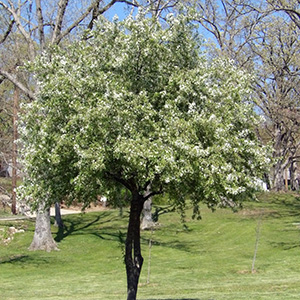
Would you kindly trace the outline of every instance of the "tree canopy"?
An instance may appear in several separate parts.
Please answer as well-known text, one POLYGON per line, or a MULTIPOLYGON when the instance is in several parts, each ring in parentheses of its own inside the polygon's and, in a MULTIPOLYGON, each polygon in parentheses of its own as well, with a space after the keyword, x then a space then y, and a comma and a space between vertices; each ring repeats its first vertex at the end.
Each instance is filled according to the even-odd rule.
POLYGON ((24 151, 27 171, 26 190, 33 199, 46 198, 53 203, 63 196, 89 201, 97 194, 101 194, 114 187, 113 182, 121 183, 131 191, 134 185, 141 193, 150 182, 154 193, 166 191, 178 199, 178 193, 184 195, 196 195, 195 199, 204 201, 213 207, 225 199, 236 199, 252 190, 255 176, 259 176, 266 159, 265 153, 257 142, 253 132, 256 116, 247 99, 250 76, 237 69, 230 61, 206 61, 200 50, 201 44, 193 27, 185 18, 176 19, 169 15, 169 26, 164 30, 157 21, 139 15, 137 19, 129 18, 122 22, 109 22, 102 18, 98 23, 95 30, 86 33, 86 40, 78 42, 63 50, 56 48, 39 58, 34 66, 40 88, 38 99, 30 104, 29 112, 25 117, 23 135, 24 151))

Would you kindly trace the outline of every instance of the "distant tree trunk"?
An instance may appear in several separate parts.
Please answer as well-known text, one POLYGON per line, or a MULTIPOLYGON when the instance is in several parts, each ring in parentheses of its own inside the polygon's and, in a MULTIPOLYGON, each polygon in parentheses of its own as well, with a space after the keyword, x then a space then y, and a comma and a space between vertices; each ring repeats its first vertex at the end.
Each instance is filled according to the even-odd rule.
POLYGON ((125 246, 125 261, 127 277, 127 300, 136 300, 138 285, 139 278, 143 263, 143 258, 141 254, 140 239, 140 219, 144 200, 143 196, 139 195, 138 191, 133 191, 132 194, 129 222, 126 241, 125 246))
POLYGON ((272 189, 278 191, 284 191, 285 187, 284 184, 284 171, 281 167, 281 165, 276 165, 274 169, 273 180, 273 184, 272 189))
MULTIPOLYGON (((154 224, 152 217, 152 197, 150 197, 144 202, 142 214, 143 216, 141 224, 141 229, 143 230, 152 228, 154 224)), ((150 183, 147 187, 147 190, 145 194, 144 195, 146 198, 151 192, 151 185, 150 183)))
POLYGON ((297 163, 294 161, 292 161, 290 168, 290 179, 291 189, 295 191, 299 191, 299 182, 297 174, 298 174, 298 170, 297 163))
POLYGON ((61 211, 60 204, 61 203, 57 202, 55 204, 55 226, 60 227, 58 228, 63 228, 63 222, 61 216, 61 211))
POLYGON ((12 214, 16 215, 17 214, 16 207, 16 197, 17 177, 17 146, 16 142, 18 138, 17 122, 18 116, 18 109, 19 95, 19 91, 17 87, 15 87, 14 95, 13 116, 13 130, 12 159, 12 203, 11 210, 12 214))
POLYGON ((141 229, 144 230, 150 229, 153 228, 154 223, 152 217, 152 197, 150 197, 144 202, 142 214, 143 216, 141 224, 141 229))
POLYGON ((37 210, 36 222, 34 235, 33 240, 29 248, 29 250, 43 250, 49 252, 53 250, 58 250, 57 245, 53 238, 51 234, 50 217, 50 208, 46 208, 44 207, 44 203, 40 203, 37 210))

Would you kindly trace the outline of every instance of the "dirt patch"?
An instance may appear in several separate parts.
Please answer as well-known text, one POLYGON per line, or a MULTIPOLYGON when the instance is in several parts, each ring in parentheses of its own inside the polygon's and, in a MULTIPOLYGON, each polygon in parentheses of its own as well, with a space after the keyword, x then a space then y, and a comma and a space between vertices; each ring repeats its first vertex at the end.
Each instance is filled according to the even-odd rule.
POLYGON ((66 211, 75 212, 91 212, 108 210, 110 208, 106 206, 103 206, 101 202, 99 201, 100 202, 92 203, 89 206, 83 210, 83 205, 79 204, 75 204, 70 206, 67 206, 63 204, 61 205, 61 209, 66 211))
POLYGON ((241 270, 237 271, 237 274, 254 274, 258 273, 258 271, 254 269, 253 271, 249 270, 241 270))
POLYGON ((274 210, 258 209, 244 209, 240 211, 237 213, 243 216, 250 217, 254 217, 265 216, 274 215, 278 214, 278 211, 274 210))

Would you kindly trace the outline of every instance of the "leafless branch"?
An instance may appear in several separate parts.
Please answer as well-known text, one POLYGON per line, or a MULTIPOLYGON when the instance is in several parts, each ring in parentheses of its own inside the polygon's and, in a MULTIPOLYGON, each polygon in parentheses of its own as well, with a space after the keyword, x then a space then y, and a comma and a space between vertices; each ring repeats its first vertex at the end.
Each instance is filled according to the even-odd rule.
POLYGON ((17 79, 15 76, 9 73, 4 70, 0 69, 0 75, 1 75, 6 78, 10 81, 17 87, 27 96, 31 99, 34 100, 35 98, 35 96, 33 92, 31 91, 26 87, 19 81, 17 79))
POLYGON ((43 50, 45 45, 44 27, 43 15, 42 13, 41 0, 36 0, 36 7, 38 23, 38 28, 40 40, 40 44, 41 50, 43 50))
POLYGON ((15 22, 14 18, 13 20, 11 20, 7 30, 4 34, 2 39, 0 40, 0 44, 4 42, 5 42, 5 41, 11 32, 14 24, 15 22))
POLYGON ((33 41, 30 36, 30 35, 26 30, 21 23, 20 10, 19 8, 15 8, 12 2, 13 1, 7 1, 10 3, 10 7, 5 4, 4 2, 0 1, 0 6, 1 6, 8 12, 9 12, 15 22, 17 27, 22 35, 25 39, 29 46, 29 51, 31 59, 34 59, 34 46, 33 41))
POLYGON ((93 27, 94 22, 98 17, 99 13, 99 9, 100 1, 102 0, 97 0, 94 5, 92 16, 92 18, 88 26, 89 29, 92 29, 93 27))
MULTIPOLYGON (((82 15, 69 26, 65 31, 61 32, 59 36, 56 39, 55 43, 57 44, 65 37, 83 21, 92 11, 93 9, 94 11, 92 18, 92 22, 101 14, 102 14, 106 11, 113 5, 118 1, 116 0, 114 0, 112 1, 103 8, 101 10, 97 11, 100 0, 97 0, 91 4, 82 15)), ((92 24, 91 22, 88 26, 88 28, 92 29, 92 24)))
POLYGON ((55 24, 55 26, 52 37, 52 44, 56 44, 57 43, 56 41, 60 35, 61 34, 63 19, 65 14, 66 8, 68 4, 69 0, 60 0, 58 6, 59 7, 55 24))

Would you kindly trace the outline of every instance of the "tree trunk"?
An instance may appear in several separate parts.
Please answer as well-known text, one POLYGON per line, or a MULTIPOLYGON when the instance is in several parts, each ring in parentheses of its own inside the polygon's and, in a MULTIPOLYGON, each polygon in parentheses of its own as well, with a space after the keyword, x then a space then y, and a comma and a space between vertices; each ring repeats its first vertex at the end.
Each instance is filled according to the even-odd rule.
POLYGON ((290 179, 291 189, 294 191, 299 191, 299 184, 298 175, 297 177, 298 172, 297 163, 294 161, 292 161, 290 168, 290 179))
POLYGON ((16 144, 18 137, 18 131, 17 127, 18 113, 19 92, 19 91, 17 87, 15 87, 14 96, 13 117, 13 141, 12 148, 13 146, 12 157, 12 206, 11 208, 12 214, 16 215, 17 214, 16 205, 16 198, 17 178, 17 144, 16 144))
POLYGON ((140 220, 141 214, 143 207, 144 198, 137 191, 132 193, 132 198, 130 212, 129 222, 126 241, 125 250, 125 259, 127 278, 127 300, 136 300, 138 285, 139 278, 143 263, 143 257, 141 256, 140 239, 140 220))
POLYGON ((63 228, 63 222, 61 216, 61 211, 60 204, 61 203, 57 202, 55 204, 55 226, 60 227, 58 228, 63 228))
POLYGON ((150 197, 144 202, 142 214, 143 216, 141 224, 141 229, 144 230, 150 229, 153 228, 154 224, 152 217, 152 197, 150 197))
POLYGON ((284 169, 281 162, 279 161, 275 166, 274 164, 272 178, 271 183, 272 181, 271 187, 272 185, 272 190, 280 191, 284 191, 285 190, 284 179, 284 169))
MULTIPOLYGON (((152 197, 150 197, 144 202, 142 214, 143 216, 141 225, 141 229, 144 230, 150 229, 153 228, 154 224, 152 216, 152 197)), ((147 197, 151 192, 151 185, 150 183, 147 187, 147 190, 145 194, 144 193, 144 197, 147 197)))
POLYGON ((51 234, 50 213, 50 207, 46 208, 44 207, 44 203, 40 203, 37 210, 36 222, 34 235, 33 240, 29 248, 29 250, 35 251, 36 250, 43 250, 49 252, 53 250, 58 250, 57 245, 53 238, 51 234))

